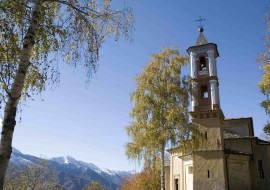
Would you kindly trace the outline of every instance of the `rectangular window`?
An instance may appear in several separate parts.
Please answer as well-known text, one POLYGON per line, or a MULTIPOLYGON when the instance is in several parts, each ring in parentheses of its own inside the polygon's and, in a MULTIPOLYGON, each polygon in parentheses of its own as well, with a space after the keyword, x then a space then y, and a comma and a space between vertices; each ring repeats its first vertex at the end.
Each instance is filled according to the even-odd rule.
POLYGON ((177 178, 176 180, 175 178, 175 190, 179 190, 179 184, 177 183, 179 183, 177 178))
POLYGON ((201 98, 206 99, 208 98, 208 90, 207 85, 203 85, 202 87, 201 85, 201 98))
POLYGON ((210 178, 210 171, 208 169, 208 178, 210 178))
POLYGON ((259 179, 264 179, 264 173, 263 168, 263 164, 262 160, 257 160, 258 169, 259 179))
POLYGON ((205 131, 205 139, 209 138, 208 137, 207 131, 205 131))

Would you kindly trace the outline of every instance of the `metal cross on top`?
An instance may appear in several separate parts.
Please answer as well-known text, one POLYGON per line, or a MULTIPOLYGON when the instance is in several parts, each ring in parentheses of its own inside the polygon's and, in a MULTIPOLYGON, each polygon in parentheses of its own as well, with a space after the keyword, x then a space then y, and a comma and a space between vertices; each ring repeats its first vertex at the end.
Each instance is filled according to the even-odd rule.
POLYGON ((207 20, 200 17, 202 16, 199 16, 199 19, 195 20, 195 22, 199 22, 199 28, 202 28, 203 27, 202 22, 202 21, 207 20))

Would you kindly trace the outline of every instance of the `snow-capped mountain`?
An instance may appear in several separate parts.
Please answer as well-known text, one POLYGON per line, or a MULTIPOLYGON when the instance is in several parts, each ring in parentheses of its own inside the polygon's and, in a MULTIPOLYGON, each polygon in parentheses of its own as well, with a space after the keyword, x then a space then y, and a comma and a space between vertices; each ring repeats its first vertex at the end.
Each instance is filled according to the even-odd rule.
POLYGON ((60 164, 73 165, 79 168, 88 168, 95 171, 96 172, 100 174, 104 173, 113 176, 115 176, 120 175, 118 176, 124 177, 128 176, 132 173, 129 171, 115 171, 105 168, 100 168, 97 166, 91 163, 87 163, 76 159, 70 156, 67 156, 63 157, 54 157, 49 160, 54 161, 60 164))
POLYGON ((63 157, 54 157, 49 160, 51 160, 56 162, 60 164, 72 164, 78 167, 84 167, 89 168, 93 170, 99 170, 99 168, 95 165, 91 163, 87 163, 79 160, 77 160, 74 158, 70 156, 67 156, 63 157))
MULTIPOLYGON (((113 190, 116 190, 121 183, 124 178, 128 176, 132 175, 132 172, 126 171, 115 171, 107 169, 103 169, 91 163, 87 163, 76 159, 70 156, 63 157, 55 157, 48 160, 50 166, 58 172, 58 179, 59 183, 64 189, 73 190, 80 190, 93 180, 97 180, 107 187, 113 190)), ((22 153, 13 147, 13 151, 11 157, 11 161, 10 163, 20 168, 27 166, 34 165, 38 164, 36 162, 38 158, 34 156, 28 155, 22 153)))
POLYGON ((12 148, 12 153, 11 157, 10 162, 16 165, 21 167, 24 166, 33 165, 35 164, 31 159, 30 160, 28 156, 23 154, 18 150, 16 148, 12 148))

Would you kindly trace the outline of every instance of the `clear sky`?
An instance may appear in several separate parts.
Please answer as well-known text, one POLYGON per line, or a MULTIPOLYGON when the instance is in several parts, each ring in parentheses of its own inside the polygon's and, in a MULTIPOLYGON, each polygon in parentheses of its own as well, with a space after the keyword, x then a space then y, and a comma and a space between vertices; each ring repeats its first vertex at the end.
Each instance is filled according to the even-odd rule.
MULTIPOLYGON (((221 106, 226 118, 253 117, 256 135, 260 136, 264 124, 267 120, 267 116, 259 104, 264 97, 259 92, 258 83, 261 78, 262 72, 256 60, 257 55, 263 48, 263 38, 266 27, 264 17, 270 1, 264 0, 228 0, 224 1, 208 0, 126 0, 126 4, 133 8, 135 16, 135 29, 132 44, 123 40, 116 42, 112 39, 107 40, 101 50, 100 66, 90 85, 85 87, 85 75, 82 70, 71 68, 64 64, 60 64, 61 78, 60 86, 52 90, 48 89, 41 96, 37 96, 34 101, 28 101, 23 108, 22 120, 15 128, 13 146, 25 153, 38 156, 42 155, 50 157, 69 155, 75 158, 114 170, 134 170, 136 165, 126 159, 124 145, 128 140, 125 129, 131 121, 129 114, 132 107, 130 100, 130 94, 135 88, 134 77, 140 73, 142 67, 146 65, 150 58, 151 54, 159 53, 162 47, 178 47, 181 53, 186 55, 186 49, 190 46, 194 45, 198 36, 197 25, 194 21, 200 16, 206 19, 204 26, 205 30, 204 34, 208 41, 217 44, 220 55, 217 64, 220 86, 221 106)), ((119 9, 122 5, 121 1, 112 0, 112 4, 119 9)), ((189 75, 189 67, 185 71, 189 75)))

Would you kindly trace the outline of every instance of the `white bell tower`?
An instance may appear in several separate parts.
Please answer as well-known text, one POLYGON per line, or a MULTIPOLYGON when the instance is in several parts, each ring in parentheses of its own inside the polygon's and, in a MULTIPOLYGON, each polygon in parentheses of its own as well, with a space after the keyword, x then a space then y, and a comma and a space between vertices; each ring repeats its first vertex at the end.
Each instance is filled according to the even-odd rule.
POLYGON ((191 101, 192 109, 190 113, 192 118, 192 123, 197 126, 199 131, 203 134, 204 140, 200 146, 193 151, 193 190, 206 189, 216 189, 223 190, 227 189, 227 175, 225 167, 223 124, 224 116, 220 107, 219 90, 219 85, 217 71, 217 58, 219 55, 217 45, 213 43, 208 43, 203 33, 203 28, 200 26, 199 31, 200 33, 195 45, 188 48, 187 51, 189 55, 191 67, 191 79, 193 92, 191 101))
POLYGON ((200 28, 200 33, 195 46, 189 47, 187 50, 190 56, 191 71, 192 85, 194 91, 191 104, 192 106, 192 112, 202 110, 216 110, 220 108, 219 91, 219 87, 217 71, 216 60, 219 55, 216 44, 212 43, 208 43, 206 39, 203 34, 203 28, 200 28))

